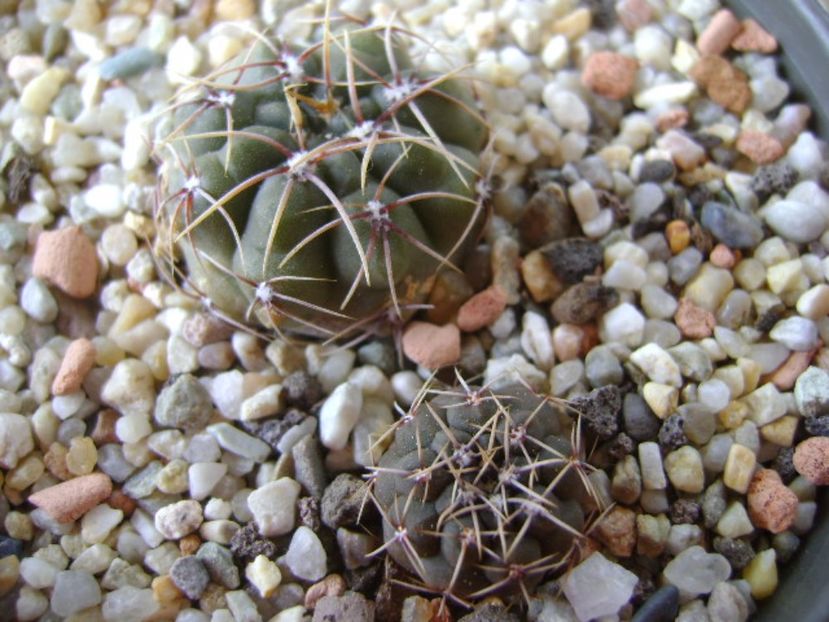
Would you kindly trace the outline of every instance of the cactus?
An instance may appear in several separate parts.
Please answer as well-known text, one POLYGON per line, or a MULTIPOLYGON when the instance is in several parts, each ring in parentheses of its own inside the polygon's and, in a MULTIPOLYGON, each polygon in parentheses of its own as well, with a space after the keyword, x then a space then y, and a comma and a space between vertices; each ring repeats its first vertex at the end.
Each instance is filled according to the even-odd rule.
POLYGON ((479 172, 481 152, 487 140, 487 126, 476 111, 472 90, 455 74, 421 75, 404 49, 408 33, 393 27, 367 27, 348 22, 336 23, 326 14, 321 41, 301 51, 262 36, 238 59, 182 90, 171 107, 172 126, 159 151, 163 161, 157 214, 159 237, 155 245, 170 273, 182 279, 178 259, 183 258, 189 284, 210 306, 238 323, 256 318, 263 326, 336 339, 360 330, 380 317, 404 318, 426 297, 438 269, 452 269, 474 241, 482 226, 487 184, 479 172))
POLYGON ((594 469, 585 461, 579 419, 573 420, 562 406, 518 384, 496 391, 462 385, 462 391, 433 391, 435 397, 419 399, 393 429, 393 439, 369 476, 371 496, 382 517, 384 543, 376 552, 385 551, 414 577, 410 586, 466 606, 493 594, 511 601, 529 600, 530 591, 543 579, 562 573, 578 556, 586 534, 604 510, 589 475, 594 469))

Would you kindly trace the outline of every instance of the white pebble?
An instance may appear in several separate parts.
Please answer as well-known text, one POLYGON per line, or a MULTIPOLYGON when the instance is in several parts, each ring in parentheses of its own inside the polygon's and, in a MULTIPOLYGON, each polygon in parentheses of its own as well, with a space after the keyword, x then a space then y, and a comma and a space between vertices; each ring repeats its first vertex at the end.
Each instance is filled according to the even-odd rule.
POLYGON ((586 104, 574 93, 563 89, 558 85, 551 83, 543 91, 542 98, 545 105, 551 112, 554 120, 563 129, 574 131, 585 135, 590 129, 590 111, 586 104))
POLYGON ((391 378, 391 383, 395 398, 399 403, 405 407, 410 406, 416 398, 424 383, 415 372, 409 370, 405 370, 395 373, 391 378))
POLYGON ((194 499, 199 500, 206 499, 221 479, 228 472, 228 467, 225 463, 212 462, 200 462, 189 465, 188 473, 188 477, 190 496, 194 499))
POLYGON ((631 353, 629 360, 641 369, 652 381, 673 386, 678 388, 682 386, 682 378, 679 367, 669 353, 655 343, 649 343, 631 353))
POLYGON ((359 387, 349 382, 346 382, 338 386, 324 402, 319 414, 320 439, 323 445, 330 449, 339 450, 344 448, 348 442, 348 436, 360 417, 363 401, 362 393, 359 387))
POLYGON ((46 285, 40 278, 32 277, 26 281, 21 290, 20 297, 20 307, 33 319, 42 323, 51 323, 57 318, 58 312, 58 306, 56 301, 46 285))
POLYGON ((126 266, 136 253, 138 248, 138 243, 135 234, 128 228, 121 224, 114 224, 106 228, 101 237, 101 247, 108 260, 114 265, 119 266, 126 266))
POLYGON ((295 507, 301 488, 300 484, 288 477, 283 477, 275 481, 270 482, 251 492, 247 498, 247 506, 253 517, 261 534, 266 537, 272 537, 289 533, 293 530, 295 523, 295 507))
POLYGON ((636 347, 641 343, 645 324, 645 318, 635 306, 626 302, 618 305, 603 315, 600 321, 599 331, 602 341, 606 343, 622 343, 631 347, 636 347))
POLYGON ((640 468, 644 488, 650 490, 660 490, 665 489, 667 485, 667 481, 663 466, 663 462, 659 446, 656 442, 649 441, 638 444, 638 452, 640 468))
POLYGON ((302 580, 312 582, 320 580, 325 576, 327 568, 327 556, 321 542, 314 531, 303 525, 297 528, 293 535, 287 552, 285 556, 285 561, 293 575, 302 580))
POLYGON ((778 321, 769 333, 769 337, 773 340, 784 345, 791 350, 798 351, 805 351, 810 350, 817 345, 819 338, 817 326, 813 320, 798 316, 793 316, 788 318, 778 321))
POLYGON ((788 240, 797 243, 807 243, 819 238, 824 231, 827 223, 825 216, 820 208, 803 202, 790 200, 781 200, 776 202, 764 209, 762 213, 767 224, 774 232, 788 240))
POLYGON ((552 368, 555 362, 551 329, 543 316, 533 311, 527 311, 522 318, 522 329, 520 341, 523 351, 535 364, 541 370, 548 371, 552 368))

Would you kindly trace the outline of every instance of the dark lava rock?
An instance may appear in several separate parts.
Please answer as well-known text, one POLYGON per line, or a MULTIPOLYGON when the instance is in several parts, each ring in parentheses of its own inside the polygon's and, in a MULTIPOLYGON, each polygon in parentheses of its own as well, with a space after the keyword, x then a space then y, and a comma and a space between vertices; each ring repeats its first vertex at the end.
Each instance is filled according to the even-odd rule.
POLYGON ((784 484, 788 484, 796 478, 798 474, 793 464, 794 447, 786 447, 780 449, 771 466, 780 476, 784 484))
POLYGON ((323 392, 322 387, 319 381, 304 370, 300 370, 290 374, 283 379, 282 384, 286 404, 306 411, 323 398, 323 392))
POLYGON ((726 558, 729 562, 734 570, 742 570, 754 558, 755 553, 750 544, 743 540, 717 536, 713 540, 713 545, 714 549, 726 558))
POLYGON ((760 202, 764 202, 771 196, 775 194, 784 195, 798 182, 799 174, 791 165, 783 163, 777 163, 759 167, 755 172, 751 182, 751 189, 757 196, 760 202))
POLYGON ((551 243, 543 249, 543 253, 548 259, 553 270, 560 279, 567 284, 579 283, 584 277, 593 274, 598 266, 603 262, 603 250, 600 245, 586 238, 569 238, 551 243))
POLYGON ((608 454, 613 460, 618 461, 631 454, 635 448, 635 443, 631 437, 625 433, 622 432, 617 435, 608 443, 607 452, 608 454))
POLYGON ((618 414, 622 406, 622 393, 619 387, 614 385, 608 385, 595 389, 586 395, 577 397, 571 400, 570 405, 577 411, 581 413, 589 429, 602 439, 608 439, 614 436, 618 431, 618 414))
POLYGON ((606 310, 616 305, 619 299, 618 293, 614 289, 603 286, 599 283, 585 282, 576 284, 565 290, 553 304, 550 311, 558 323, 585 324, 593 321, 600 317, 606 310))
POLYGON ((244 562, 252 561, 259 555, 264 555, 270 559, 274 559, 278 554, 277 546, 270 540, 260 534, 254 522, 250 522, 241 527, 232 537, 230 543, 230 549, 233 557, 244 562))
POLYGON ((673 524, 695 524, 699 519, 701 515, 701 507, 699 503, 691 499, 679 498, 670 506, 670 519, 673 524))
POLYGON ((818 416, 814 417, 804 417, 804 427, 809 434, 813 436, 829 436, 829 416, 818 416))
POLYGON ((297 501, 298 508, 299 522, 313 531, 318 532, 320 528, 320 502, 319 498, 313 497, 302 497, 297 501))
POLYGON ((367 490, 366 483, 360 479, 350 474, 340 474, 326 488, 322 497, 320 509, 321 519, 324 525, 335 530, 340 527, 356 525, 362 508, 363 517, 368 519, 368 515, 375 511, 374 505, 367 497, 367 490))
POLYGON ((245 426, 251 434, 255 435, 277 451, 277 445, 286 432, 303 421, 308 415, 304 412, 300 410, 291 408, 284 415, 284 416, 278 419, 270 419, 260 424, 252 421, 250 426, 245 426))
POLYGON ((688 439, 684 431, 684 418, 680 415, 676 414, 672 414, 664 420, 658 434, 658 442, 661 448, 665 451, 672 451, 688 443, 688 439))
POLYGON ((0 535, 0 559, 1 559, 10 555, 14 555, 20 558, 23 553, 23 541, 4 535, 0 535))

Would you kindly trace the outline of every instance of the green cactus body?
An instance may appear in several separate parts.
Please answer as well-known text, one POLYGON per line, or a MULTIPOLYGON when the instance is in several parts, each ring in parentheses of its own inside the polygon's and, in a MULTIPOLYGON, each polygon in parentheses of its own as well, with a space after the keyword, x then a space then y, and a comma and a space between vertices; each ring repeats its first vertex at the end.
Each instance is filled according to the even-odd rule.
POLYGON ((372 473, 374 502, 383 518, 384 549, 426 589, 460 602, 472 602, 493 594, 512 600, 524 598, 536 583, 565 569, 574 556, 590 516, 602 510, 587 477, 592 470, 581 454, 578 427, 558 406, 518 385, 494 393, 485 389, 469 389, 464 393, 442 393, 416 406, 397 424, 392 441, 372 473))
POLYGON ((327 30, 322 42, 303 52, 282 49, 264 39, 231 65, 179 97, 169 138, 158 215, 163 235, 161 249, 169 259, 181 251, 192 286, 227 316, 240 321, 254 315, 265 325, 335 338, 391 312, 398 318, 427 295, 438 267, 453 266, 476 239, 483 221, 484 184, 479 173, 479 156, 487 139, 487 127, 474 111, 474 99, 466 84, 449 76, 419 76, 401 46, 401 34, 392 28, 350 28, 334 34, 327 30))

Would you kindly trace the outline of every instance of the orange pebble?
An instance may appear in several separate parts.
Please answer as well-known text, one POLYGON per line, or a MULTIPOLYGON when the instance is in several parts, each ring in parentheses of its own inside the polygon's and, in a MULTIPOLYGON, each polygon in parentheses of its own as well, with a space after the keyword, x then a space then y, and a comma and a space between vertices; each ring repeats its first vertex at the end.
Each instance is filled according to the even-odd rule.
POLYGON ((666 227, 665 234, 669 244, 672 253, 677 254, 683 251, 689 246, 691 239, 691 234, 689 226, 685 221, 679 220, 673 220, 666 227))

